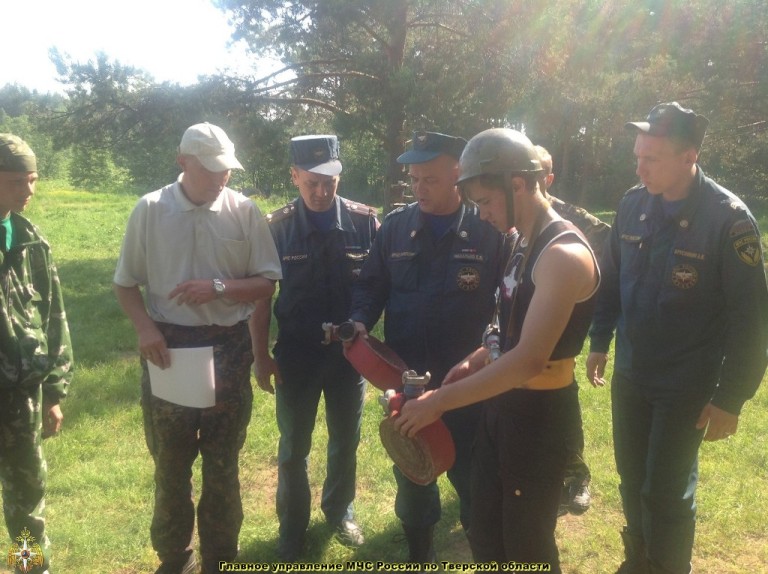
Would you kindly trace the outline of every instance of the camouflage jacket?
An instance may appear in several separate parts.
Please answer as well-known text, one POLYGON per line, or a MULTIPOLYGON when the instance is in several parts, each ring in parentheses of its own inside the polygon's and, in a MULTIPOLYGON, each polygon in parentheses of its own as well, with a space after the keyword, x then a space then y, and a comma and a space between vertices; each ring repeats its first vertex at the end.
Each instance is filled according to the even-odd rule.
POLYGON ((8 253, 0 252, 0 388, 31 387, 42 384, 44 401, 54 403, 65 396, 72 373, 72 350, 59 279, 51 254, 49 245, 41 235, 36 227, 25 218, 15 213, 11 215, 18 240, 8 253))
POLYGON ((555 211, 563 218, 571 222, 583 233, 590 245, 599 263, 605 246, 611 230, 610 226, 582 208, 573 205, 565 202, 556 197, 547 194, 547 198, 555 211))

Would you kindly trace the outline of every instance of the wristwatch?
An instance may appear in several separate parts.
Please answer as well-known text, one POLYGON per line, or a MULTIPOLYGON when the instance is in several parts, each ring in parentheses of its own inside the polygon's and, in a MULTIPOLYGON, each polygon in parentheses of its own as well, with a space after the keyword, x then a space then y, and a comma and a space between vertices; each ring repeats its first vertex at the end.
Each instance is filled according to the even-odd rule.
POLYGON ((218 278, 214 278, 212 281, 214 290, 215 290, 217 296, 221 296, 225 294, 226 287, 222 280, 218 278))

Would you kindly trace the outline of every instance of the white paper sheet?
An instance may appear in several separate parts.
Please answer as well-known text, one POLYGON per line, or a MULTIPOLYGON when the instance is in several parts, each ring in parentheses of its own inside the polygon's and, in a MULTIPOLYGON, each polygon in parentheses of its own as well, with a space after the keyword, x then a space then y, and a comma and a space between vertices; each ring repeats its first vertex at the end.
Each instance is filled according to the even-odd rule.
POLYGON ((148 365, 152 394, 157 397, 179 405, 200 408, 205 408, 215 406, 215 382, 213 352, 213 347, 170 349, 171 366, 166 369, 161 369, 148 361, 148 365))

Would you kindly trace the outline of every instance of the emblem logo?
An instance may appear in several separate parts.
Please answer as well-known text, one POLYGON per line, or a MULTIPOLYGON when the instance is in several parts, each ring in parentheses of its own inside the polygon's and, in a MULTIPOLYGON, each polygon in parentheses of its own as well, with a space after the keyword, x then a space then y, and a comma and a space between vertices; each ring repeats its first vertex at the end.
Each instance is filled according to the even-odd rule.
POLYGON ((685 264, 674 266, 672 273, 672 282, 675 287, 682 289, 689 289, 697 283, 698 279, 698 272, 693 266, 685 264))
POLYGON ((472 291, 478 288, 480 281, 480 273, 474 267, 465 267, 460 269, 457 278, 457 284, 460 289, 464 291, 472 291))
POLYGON ((12 544, 8 552, 7 565, 15 568, 19 571, 24 574, 31 572, 34 567, 43 565, 44 561, 43 553, 40 546, 27 528, 24 528, 19 536, 15 539, 16 543, 12 544))
POLYGON ((523 259, 523 253, 515 253, 510 259, 506 267, 502 284, 502 294, 507 299, 511 299, 520 282, 521 266, 523 259))
POLYGON ((751 266, 757 266, 761 259, 761 252, 759 246, 759 242, 756 236, 752 235, 735 241, 733 245, 740 259, 745 263, 751 266))

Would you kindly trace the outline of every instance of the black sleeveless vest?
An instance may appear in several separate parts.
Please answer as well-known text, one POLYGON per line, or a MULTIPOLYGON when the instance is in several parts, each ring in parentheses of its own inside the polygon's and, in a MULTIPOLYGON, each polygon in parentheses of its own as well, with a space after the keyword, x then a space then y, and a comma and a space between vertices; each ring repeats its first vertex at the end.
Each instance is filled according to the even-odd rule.
MULTIPOLYGON (((499 295, 501 299, 500 326, 504 352, 516 346, 519 341, 522 327, 535 291, 532 275, 539 257, 548 246, 566 235, 573 235, 592 252, 589 244, 579 230, 570 222, 562 220, 550 223, 536 238, 521 276, 521 266, 525 249, 519 246, 509 259, 501 282, 499 295)), ((580 353, 590 325, 599 281, 588 299, 578 302, 575 306, 570 319, 550 356, 550 360, 557 360, 576 356, 580 353)), ((593 253, 593 261, 597 264, 593 253)))

